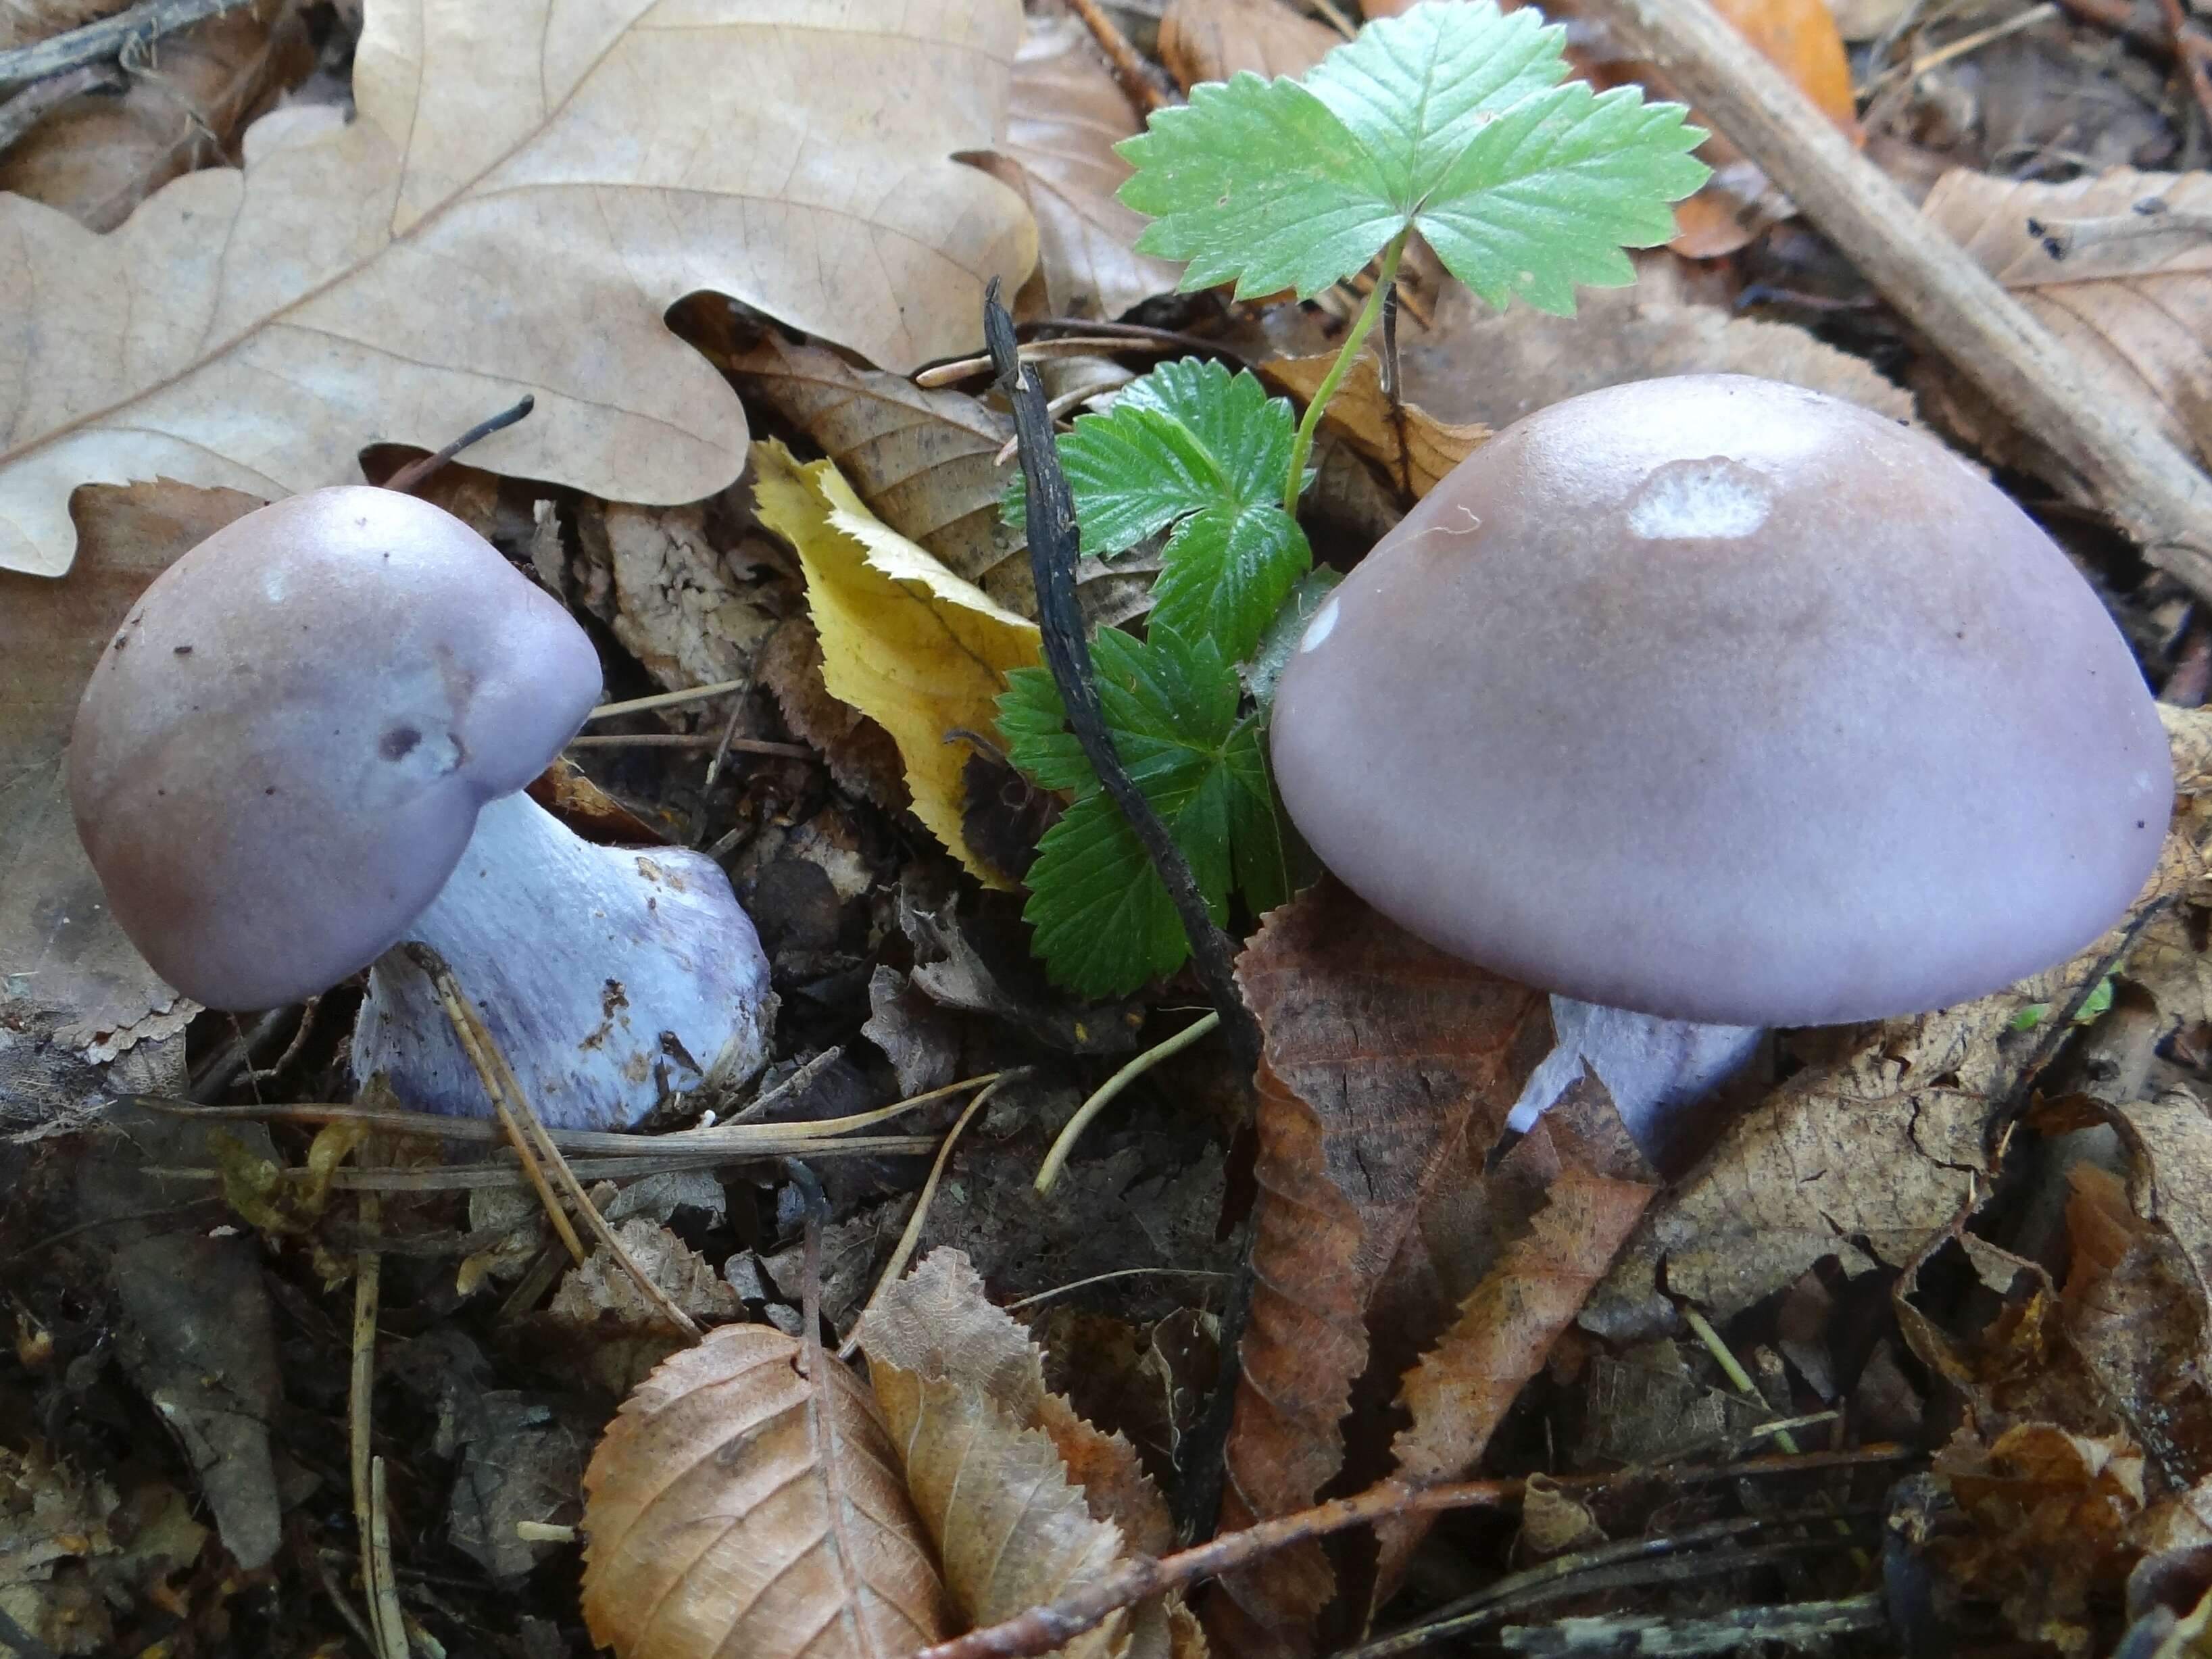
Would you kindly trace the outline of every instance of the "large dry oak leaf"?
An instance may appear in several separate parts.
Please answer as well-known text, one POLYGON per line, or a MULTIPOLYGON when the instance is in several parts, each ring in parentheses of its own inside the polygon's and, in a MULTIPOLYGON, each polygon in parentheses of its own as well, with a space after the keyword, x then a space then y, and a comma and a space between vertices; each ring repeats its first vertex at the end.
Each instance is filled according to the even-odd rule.
POLYGON ((974 346, 986 279, 1018 283, 1034 259, 1035 227, 1012 191, 951 155, 997 143, 1022 22, 1018 0, 852 0, 842 6, 762 6, 745 0, 379 0, 370 5, 355 66, 356 118, 326 108, 282 109, 247 131, 242 169, 198 172, 167 185, 105 238, 21 198, 0 198, 0 568, 59 574, 75 552, 67 500, 77 483, 166 477, 274 495, 353 477, 359 449, 377 439, 434 447, 528 392, 536 413, 480 446, 477 464, 621 500, 674 504, 725 487, 743 466, 747 428, 737 398, 714 368, 663 325, 665 310, 688 293, 717 291, 902 368, 974 346))

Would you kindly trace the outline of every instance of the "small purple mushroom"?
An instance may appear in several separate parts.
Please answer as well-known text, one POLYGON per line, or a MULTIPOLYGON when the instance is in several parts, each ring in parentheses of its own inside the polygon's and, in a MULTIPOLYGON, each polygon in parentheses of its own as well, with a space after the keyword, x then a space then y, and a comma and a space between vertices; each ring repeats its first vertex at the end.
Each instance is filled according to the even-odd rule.
POLYGON ((1286 810, 1325 864, 1381 911, 1442 949, 1568 999, 1677 1020, 1745 1027, 1843 1023, 1919 1011, 1984 995, 2081 951, 2120 917, 2155 865, 2172 806, 2170 757, 2148 689, 2118 629, 2060 550, 2000 491, 1927 436, 1833 398, 1744 376, 1693 375, 1619 386, 1570 399, 1514 424, 1466 459, 1360 564, 1312 621, 1279 685, 1272 755, 1286 810))
POLYGON ((521 792, 572 737, 599 696, 601 676, 591 641, 569 616, 457 519, 414 497, 368 487, 319 489, 258 509, 203 542, 157 579, 131 612, 89 682, 75 725, 68 776, 76 824, 119 924, 163 978, 208 1006, 243 1011, 295 1000, 371 966, 352 1057, 360 1076, 384 1073, 404 1100, 426 1109, 483 1115, 489 1103, 418 969, 392 946, 419 939, 446 957, 546 1121, 567 1127, 624 1126, 710 1077, 743 1078, 763 1060, 771 1008, 766 960, 720 867, 692 851, 605 848, 580 841, 521 792))

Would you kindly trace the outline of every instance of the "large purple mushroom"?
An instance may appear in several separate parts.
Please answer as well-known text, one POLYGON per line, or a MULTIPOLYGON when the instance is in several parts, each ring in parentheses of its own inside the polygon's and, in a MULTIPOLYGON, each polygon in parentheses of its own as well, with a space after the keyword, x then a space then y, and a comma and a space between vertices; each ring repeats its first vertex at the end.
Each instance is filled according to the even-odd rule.
POLYGON ((1325 864, 1381 911, 1442 949, 1569 999, 1674 1020, 1745 1027, 1843 1023, 1923 1010, 1984 995, 2082 950, 2121 916, 2156 862, 2172 805, 2169 751, 2142 675, 2110 617, 2060 550, 2002 493, 1929 437, 1834 398, 1744 376, 1695 375, 1622 385, 1572 398, 1514 424, 1462 462, 1358 568, 1315 617, 1279 682, 1272 757, 1287 811, 1325 864))
POLYGON ((770 1002, 764 957, 720 867, 690 851, 603 848, 582 842, 521 792, 574 733, 599 696, 602 679, 591 641, 571 617, 457 519, 419 500, 381 489, 318 489, 254 511, 195 547, 151 585, 120 629, 87 688, 73 732, 68 779, 77 828, 119 924, 158 972, 187 995, 212 1007, 246 1011, 293 1001, 371 967, 352 1058, 360 1076, 382 1073, 410 1105, 480 1115, 489 1103, 419 970, 393 945, 418 939, 444 956, 547 1121, 570 1127, 623 1126, 713 1075, 743 1077, 763 1060, 770 1002))

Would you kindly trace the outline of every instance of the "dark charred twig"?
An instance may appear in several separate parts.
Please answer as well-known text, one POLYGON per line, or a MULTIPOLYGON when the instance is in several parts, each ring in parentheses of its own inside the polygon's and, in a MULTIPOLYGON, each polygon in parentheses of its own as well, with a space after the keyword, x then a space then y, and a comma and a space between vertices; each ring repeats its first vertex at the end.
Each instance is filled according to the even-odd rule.
POLYGON ((802 1318, 805 1333, 798 1367, 800 1373, 821 1385, 827 1361, 822 1336, 820 1301, 823 1233, 829 1209, 825 1189, 810 1166, 797 1158, 786 1159, 786 1170, 800 1194, 805 1206, 802 1282, 802 1318))
MULTIPOLYGON (((1829 1516, 1743 1516, 1704 1523, 1674 1534, 1617 1540, 1553 1558, 1523 1571, 1510 1575, 1425 1615, 1419 1623, 1340 1652, 1334 1659, 1389 1659, 1512 1616, 1516 1610, 1567 1595, 1680 1578, 1713 1576, 1809 1550, 1834 1550, 1845 1547, 1832 1537, 1799 1540, 1749 1549, 1705 1552, 1689 1559, 1673 1559, 1769 1528, 1826 1522, 1829 1516)), ((1851 1518, 1863 1522, 1871 1512, 1856 1510, 1851 1518)))
POLYGON ((1000 301, 995 279, 984 301, 986 337, 1002 386, 1012 406, 1027 495, 1028 539, 1044 655, 1080 745, 1107 793, 1139 838, 1170 898, 1188 938, 1197 973, 1222 1021, 1242 1070, 1255 1071, 1260 1050, 1259 1030, 1233 980, 1231 941, 1213 921, 1188 864, 1121 760, 1103 714, 1075 584, 1078 534, 1072 495, 1059 464, 1056 444, 1041 382, 1018 359, 1012 318, 1000 301))
POLYGON ((1985 1144, 1991 1167, 1995 1167, 1999 1148, 2021 1114, 2027 1109, 2035 1085, 2075 1030, 2075 1021, 2100 983, 2124 963, 2151 922, 2167 909, 2174 900, 2169 895, 2146 904, 2129 922, 2116 944, 2082 980, 2063 1006, 2045 1019, 2035 1048, 2021 1063, 1998 1109, 1991 1114, 1985 1128, 1985 1144))
POLYGON ((1705 1618, 1675 1620, 1645 1615, 1577 1620, 1565 1625, 1502 1632, 1492 1640, 1509 1651, 1542 1656, 1594 1655, 1615 1659, 1646 1653, 1674 1656, 1740 1652, 1773 1644, 1812 1653, 1829 1652, 1834 1638, 1855 1632, 1882 1631, 1892 1626, 1885 1593, 1878 1590, 1841 1600, 1750 1606, 1705 1618))
POLYGON ((0 1645, 22 1659, 58 1659, 53 1650, 22 1628, 3 1611, 0 1611, 0 1645))
POLYGON ((138 55, 155 40, 246 3, 246 0, 141 0, 124 11, 27 46, 0 52, 0 88, 39 80, 82 66, 112 62, 127 55, 138 55))
POLYGON ((0 106, 0 152, 3 152, 29 132, 52 109, 82 94, 118 88, 125 83, 121 71, 112 65, 89 64, 61 72, 29 85, 0 106))
POLYGON ((466 448, 527 416, 534 408, 534 394, 527 394, 514 406, 473 426, 439 451, 404 465, 386 480, 384 487, 404 493, 412 490, 466 448))
POLYGON ((2161 198, 2150 197, 2136 203, 2128 213, 2067 220, 2028 219, 2027 233, 2037 239, 2054 261, 2110 242, 2172 236, 2201 240, 2212 236, 2212 213, 2172 209, 2161 198))
MULTIPOLYGON (((1164 1558, 1133 1555, 1099 1583, 1053 1604, 922 1650, 915 1659, 1036 1659, 1139 1601, 1232 1571, 1289 1545, 1388 1517, 1468 1508, 1501 1508, 1519 1501, 1526 1483, 1519 1479, 1445 1484, 1419 1490, 1388 1480, 1357 1495, 1272 1519, 1164 1558)), ((1893 1462, 1921 1455, 1907 1447, 1881 1443, 1850 1451, 1757 1458, 1726 1465, 1625 1471, 1608 1475, 1559 1477, 1553 1484, 1564 1491, 1590 1491, 1648 1480, 1679 1486, 1893 1462)))

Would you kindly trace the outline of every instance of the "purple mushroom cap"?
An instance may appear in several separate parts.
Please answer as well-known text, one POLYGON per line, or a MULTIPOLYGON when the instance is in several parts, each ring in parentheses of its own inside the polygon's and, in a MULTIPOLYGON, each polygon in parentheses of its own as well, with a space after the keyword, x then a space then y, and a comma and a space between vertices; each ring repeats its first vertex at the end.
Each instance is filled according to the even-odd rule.
POLYGON ((198 544, 150 584, 102 658, 79 707, 69 761, 70 794, 79 833, 122 928, 163 978, 208 1006, 246 1011, 297 1000, 362 968, 399 939, 459 863, 485 802, 523 788, 574 735, 599 695, 601 670, 587 635, 460 520, 416 497, 370 487, 337 487, 284 499, 251 513, 198 544))
POLYGON ((1434 945, 1499 972, 1579 1000, 1675 1018, 1738 1025, 1832 1024, 1923 1010, 1983 995, 2078 952, 2120 917, 2156 863, 2172 801, 2169 750, 2138 666, 2103 606, 2058 548, 2002 494, 1928 436, 1836 398, 1746 376, 1695 375, 1622 385, 1572 398, 1512 425, 1460 465, 1370 553, 1316 617, 1279 682, 1272 754, 1285 809, 1324 863, 1380 910, 1434 945))

